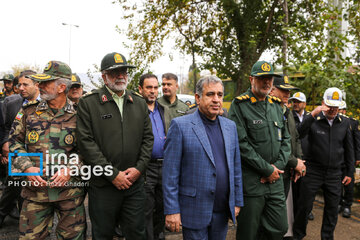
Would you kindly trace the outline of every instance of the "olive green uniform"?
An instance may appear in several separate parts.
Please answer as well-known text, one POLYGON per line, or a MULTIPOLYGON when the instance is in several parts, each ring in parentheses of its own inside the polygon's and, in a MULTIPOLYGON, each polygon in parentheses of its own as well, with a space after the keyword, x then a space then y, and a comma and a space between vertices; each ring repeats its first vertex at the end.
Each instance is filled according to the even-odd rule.
POLYGON ((267 96, 265 101, 259 101, 249 89, 246 93, 236 98, 232 103, 229 112, 229 118, 236 122, 239 139, 239 143, 241 155, 243 175, 244 199, 244 206, 241 210, 237 220, 237 239, 253 240, 258 239, 281 239, 287 230, 287 222, 284 189, 282 177, 274 183, 261 183, 260 179, 272 175, 274 168, 270 165, 273 164, 279 169, 283 170, 287 163, 290 153, 290 137, 286 127, 279 99, 274 97, 267 96))
POLYGON ((91 177, 88 191, 89 195, 89 212, 92 224, 93 239, 112 239, 116 223, 119 221, 126 238, 135 240, 145 238, 145 220, 144 209, 145 203, 144 180, 141 175, 128 190, 118 190, 112 183, 119 172, 133 167, 140 171, 143 176, 151 156, 153 141, 153 137, 150 118, 149 117, 147 104, 142 98, 126 90, 123 96, 123 102, 122 115, 120 109, 107 88, 103 87, 82 97, 79 102, 77 110, 77 128, 76 135, 81 153, 84 157, 84 162, 92 166, 99 165, 103 167, 113 166, 113 174, 108 176, 104 175, 91 177))
POLYGON ((188 105, 187 105, 180 100, 176 97, 176 98, 175 102, 171 104, 163 95, 162 97, 158 99, 158 101, 161 105, 166 106, 168 107, 172 116, 173 117, 184 116, 189 109, 188 105))
MULTIPOLYGON (((76 163, 69 161, 66 163, 59 162, 56 154, 66 154, 69 160, 70 154, 77 153, 74 131, 76 127, 76 112, 69 99, 67 100, 66 105, 55 114, 49 107, 46 101, 31 103, 23 107, 17 115, 12 126, 9 139, 10 147, 10 152, 27 153, 43 153, 43 165, 45 169, 49 165, 64 165, 68 167, 79 167, 81 162, 76 163), (47 166, 46 157, 47 154, 55 159, 53 163, 51 160, 47 166)), ((70 186, 66 187, 37 187, 33 185, 28 185, 22 188, 22 195, 24 201, 20 216, 19 230, 20 234, 20 239, 42 239, 46 238, 51 230, 54 212, 58 213, 59 221, 56 231, 58 239, 85 239, 86 222, 85 213, 83 202, 84 198, 84 192, 83 188, 70 186)), ((39 157, 18 156, 13 159, 11 167, 13 173, 20 173, 31 167, 40 167, 39 157)), ((69 182, 75 183, 80 181, 73 176, 69 182)), ((49 176, 43 176, 47 181, 49 176)))

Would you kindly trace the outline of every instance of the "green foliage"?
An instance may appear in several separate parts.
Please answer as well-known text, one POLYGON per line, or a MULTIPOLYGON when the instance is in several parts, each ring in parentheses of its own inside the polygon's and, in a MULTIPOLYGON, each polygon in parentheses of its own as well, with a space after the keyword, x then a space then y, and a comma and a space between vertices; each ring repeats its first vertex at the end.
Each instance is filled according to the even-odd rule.
POLYGON ((349 15, 343 13, 348 12, 351 5, 341 7, 332 5, 330 1, 319 0, 315 1, 306 1, 290 5, 290 11, 297 14, 292 14, 292 21, 293 25, 288 27, 286 30, 289 37, 289 58, 293 68, 288 69, 290 73, 300 72, 304 75, 304 79, 299 80, 295 79, 294 83, 310 98, 309 105, 316 105, 321 104, 322 97, 325 90, 330 87, 338 87, 347 93, 347 103, 350 108, 359 108, 360 106, 356 97, 360 94, 358 86, 359 84, 359 75, 350 73, 349 69, 352 65, 352 59, 348 57, 343 57, 343 53, 349 45, 354 44, 354 38, 351 36, 354 29, 350 28, 347 32, 341 29, 341 20, 349 20, 349 15))
POLYGON ((199 69, 216 69, 219 77, 224 79, 229 78, 236 82, 237 92, 244 91, 248 86, 248 75, 252 66, 259 58, 264 50, 278 46, 280 41, 276 36, 276 31, 280 30, 279 20, 282 15, 279 10, 279 1, 244 0, 240 2, 233 0, 159 0, 136 2, 125 0, 116 1, 123 6, 125 15, 124 19, 130 22, 125 30, 118 27, 119 31, 126 33, 129 38, 136 43, 128 47, 132 50, 131 58, 145 67, 164 54, 162 46, 165 40, 172 39, 176 48, 187 54, 191 54, 195 60, 195 54, 201 56, 205 63, 199 69))

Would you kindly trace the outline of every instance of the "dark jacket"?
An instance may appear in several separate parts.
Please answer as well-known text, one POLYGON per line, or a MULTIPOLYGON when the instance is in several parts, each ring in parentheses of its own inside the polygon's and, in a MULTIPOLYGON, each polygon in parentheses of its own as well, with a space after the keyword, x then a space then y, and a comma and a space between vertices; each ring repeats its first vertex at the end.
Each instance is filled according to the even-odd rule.
POLYGON ((309 143, 308 148, 308 155, 306 160, 306 164, 314 168, 325 169, 336 169, 341 170, 341 166, 344 164, 346 168, 345 176, 353 177, 354 167, 354 156, 353 141, 350 124, 344 117, 337 115, 334 119, 333 124, 331 127, 322 112, 315 118, 313 118, 311 114, 304 116, 304 120, 300 126, 299 130, 300 137, 308 135, 308 139, 309 143))
POLYGON ((158 102, 158 107, 163 124, 165 131, 165 135, 166 135, 171 122, 172 118, 169 108, 166 106, 165 106, 158 102))
MULTIPOLYGON (((305 136, 304 136, 300 139, 301 143, 302 151, 304 160, 305 158, 306 160, 308 145, 308 139, 307 135, 305 136)), ((292 112, 295 122, 298 133, 299 132, 299 128, 301 124, 300 120, 295 111, 293 110, 292 112)), ((304 110, 304 115, 303 120, 305 117, 311 113, 304 110)))
POLYGON ((77 128, 76 135, 80 152, 84 158, 84 162, 92 166, 97 165, 104 166, 113 166, 113 174, 109 176, 104 175, 100 176, 92 176, 89 183, 99 187, 106 185, 111 185, 113 180, 119 172, 134 167, 143 174, 151 157, 153 142, 153 137, 150 118, 148 112, 148 106, 142 98, 126 90, 124 98, 123 113, 123 117, 121 118, 120 112, 109 91, 104 87, 88 94, 80 99, 77 110, 77 128))
POLYGON ((349 120, 350 122, 351 128, 354 144, 354 148, 355 160, 360 160, 360 133, 359 124, 358 120, 355 119, 342 114, 339 114, 339 115, 344 117, 344 118, 349 120))
POLYGON ((2 108, 3 114, 2 113, 3 118, 3 122, 0 127, 0 146, 2 146, 8 139, 9 132, 11 128, 11 126, 17 114, 21 108, 23 103, 23 99, 19 94, 16 94, 6 97, 2 104, 2 108))

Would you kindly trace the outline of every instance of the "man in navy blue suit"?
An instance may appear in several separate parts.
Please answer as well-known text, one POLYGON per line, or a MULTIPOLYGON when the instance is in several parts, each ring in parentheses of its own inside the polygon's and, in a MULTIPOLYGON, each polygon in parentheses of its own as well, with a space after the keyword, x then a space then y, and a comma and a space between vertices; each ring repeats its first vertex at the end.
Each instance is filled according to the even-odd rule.
POLYGON ((229 217, 235 222, 235 218, 243 205, 242 180, 240 154, 236 126, 234 122, 219 115, 222 106, 224 89, 222 81, 214 76, 208 76, 198 80, 195 97, 199 107, 197 111, 192 114, 172 119, 165 144, 163 168, 163 178, 164 212, 166 216, 166 227, 172 231, 179 231, 182 224, 183 239, 209 239, 220 240, 226 238, 229 217))

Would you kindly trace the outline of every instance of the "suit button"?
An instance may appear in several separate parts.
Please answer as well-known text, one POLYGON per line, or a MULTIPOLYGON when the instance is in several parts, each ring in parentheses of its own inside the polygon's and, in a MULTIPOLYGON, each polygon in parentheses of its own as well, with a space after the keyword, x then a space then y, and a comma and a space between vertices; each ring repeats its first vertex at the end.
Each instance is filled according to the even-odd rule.
POLYGON ((214 178, 216 175, 216 173, 213 173, 214 178))
POLYGON ((214 191, 211 191, 211 195, 214 195, 214 191))

